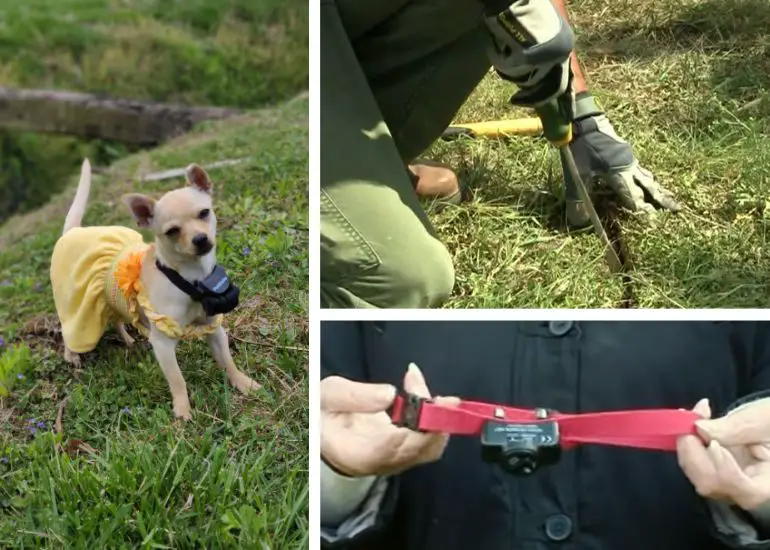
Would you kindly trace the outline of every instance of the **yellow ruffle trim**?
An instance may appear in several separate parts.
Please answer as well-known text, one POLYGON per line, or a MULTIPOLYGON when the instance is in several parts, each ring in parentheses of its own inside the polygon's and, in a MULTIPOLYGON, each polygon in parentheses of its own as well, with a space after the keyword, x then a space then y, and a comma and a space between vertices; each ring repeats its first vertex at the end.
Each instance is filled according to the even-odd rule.
POLYGON ((147 249, 131 252, 117 264, 114 273, 116 283, 126 300, 127 309, 132 325, 145 337, 149 337, 149 330, 142 324, 140 316, 140 308, 149 321, 159 330, 171 338, 182 339, 198 338, 213 333, 222 323, 223 315, 216 315, 211 323, 204 325, 189 325, 182 328, 174 319, 156 312, 152 306, 140 277, 143 262, 147 249))

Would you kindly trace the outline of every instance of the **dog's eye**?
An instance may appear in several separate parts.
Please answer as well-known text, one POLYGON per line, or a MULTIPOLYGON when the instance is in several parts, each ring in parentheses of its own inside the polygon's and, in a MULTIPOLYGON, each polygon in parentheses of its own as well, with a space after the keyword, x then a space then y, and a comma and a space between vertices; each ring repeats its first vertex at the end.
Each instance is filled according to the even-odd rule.
POLYGON ((180 231, 180 227, 172 227, 167 230, 166 229, 165 235, 171 237, 178 235, 180 231))
POLYGON ((209 209, 203 209, 205 210, 201 210, 198 216, 199 219, 203 220, 209 217, 210 211, 209 209))

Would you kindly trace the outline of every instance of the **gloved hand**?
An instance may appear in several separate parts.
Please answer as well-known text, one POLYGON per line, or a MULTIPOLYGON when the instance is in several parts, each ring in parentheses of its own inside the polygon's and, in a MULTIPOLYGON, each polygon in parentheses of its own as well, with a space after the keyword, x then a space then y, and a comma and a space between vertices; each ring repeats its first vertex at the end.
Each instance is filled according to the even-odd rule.
MULTIPOLYGON (((630 144, 617 135, 609 120, 597 106, 591 94, 586 92, 576 96, 573 130, 573 140, 570 146, 576 163, 584 183, 599 179, 609 184, 618 198, 622 206, 632 211, 652 212, 657 208, 667 209, 676 212, 680 210, 671 193, 656 181, 653 174, 639 165, 630 144)), ((590 225, 588 215, 582 205, 574 183, 569 177, 569 173, 565 170, 567 209, 567 220, 572 227, 584 227, 590 225)))
MULTIPOLYGON (((420 464, 436 461, 441 457, 448 441, 448 435, 420 433, 409 429, 395 426, 387 412, 396 397, 396 388, 386 384, 365 384, 334 376, 323 379, 321 383, 321 453, 325 462, 340 473, 354 477, 394 474, 420 464)), ((418 367, 412 363, 404 377, 404 391, 426 398, 431 397, 423 376, 418 367)), ((445 406, 453 406, 460 402, 457 398, 439 398, 435 401, 445 406)))
POLYGON ((492 35, 492 42, 489 52, 489 58, 496 71, 503 79, 513 82, 520 89, 511 99, 512 103, 519 106, 534 107, 558 97, 568 111, 566 120, 571 120, 574 107, 574 96, 572 92, 572 73, 570 68, 569 57, 574 45, 574 35, 570 27, 554 7, 550 0, 485 0, 486 8, 485 21, 492 35))
POLYGON ((680 465, 700 495, 708 498, 720 500, 739 506, 767 526, 770 519, 768 507, 770 503, 770 397, 748 403, 717 419, 710 419, 711 413, 707 400, 703 400, 697 404, 694 410, 706 419, 695 422, 700 436, 691 435, 680 438, 677 451, 680 465))

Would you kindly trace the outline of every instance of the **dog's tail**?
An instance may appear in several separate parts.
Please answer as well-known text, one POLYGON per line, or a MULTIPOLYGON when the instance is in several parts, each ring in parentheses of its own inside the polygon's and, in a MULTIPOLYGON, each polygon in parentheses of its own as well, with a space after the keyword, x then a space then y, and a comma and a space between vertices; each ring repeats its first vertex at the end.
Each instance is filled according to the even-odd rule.
POLYGON ((81 225, 89 195, 91 183, 91 166, 89 161, 86 157, 82 165, 80 178, 74 200, 66 217, 63 229, 63 234, 73 228, 81 225))

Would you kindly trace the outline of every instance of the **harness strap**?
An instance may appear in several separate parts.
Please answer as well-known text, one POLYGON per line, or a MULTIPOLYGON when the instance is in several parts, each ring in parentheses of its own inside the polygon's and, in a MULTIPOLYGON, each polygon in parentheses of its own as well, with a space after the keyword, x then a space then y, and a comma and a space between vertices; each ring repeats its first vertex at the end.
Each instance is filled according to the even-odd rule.
POLYGON ((156 258, 156 266, 169 280, 173 284, 183 292, 190 296, 195 301, 201 301, 203 295, 202 294, 196 285, 190 282, 183 277, 175 270, 163 264, 158 260, 156 258))

